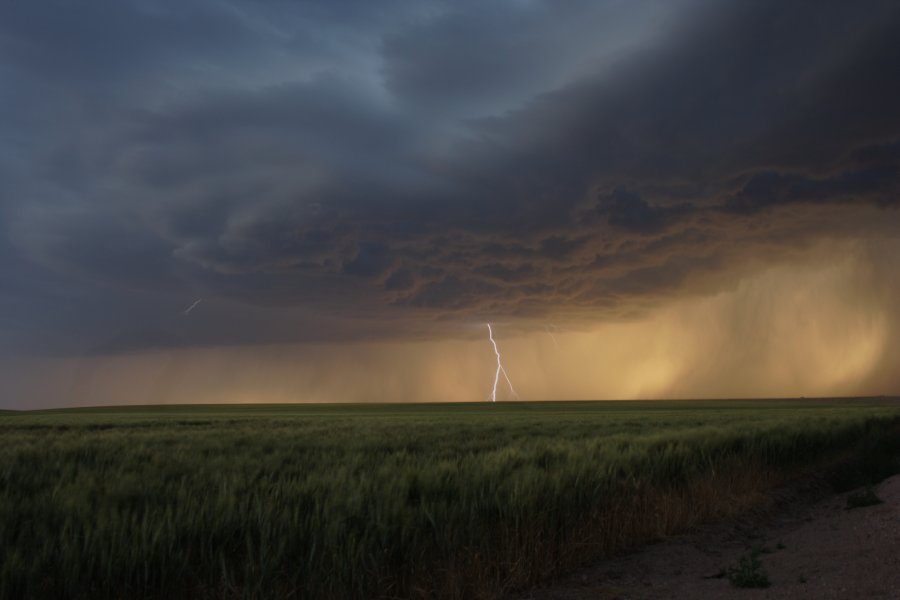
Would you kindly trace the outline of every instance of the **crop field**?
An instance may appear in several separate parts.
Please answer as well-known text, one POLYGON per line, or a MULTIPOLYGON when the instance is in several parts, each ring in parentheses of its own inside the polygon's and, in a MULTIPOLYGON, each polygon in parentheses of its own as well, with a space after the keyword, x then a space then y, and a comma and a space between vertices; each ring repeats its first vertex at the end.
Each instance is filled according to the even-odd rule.
POLYGON ((758 503, 767 489, 806 470, 826 469, 845 484, 894 469, 900 434, 900 403, 893 399, 767 401, 520 403, 444 405, 340 405, 135 407, 0 413, 0 598, 502 598, 578 566, 709 519, 734 514, 758 503))

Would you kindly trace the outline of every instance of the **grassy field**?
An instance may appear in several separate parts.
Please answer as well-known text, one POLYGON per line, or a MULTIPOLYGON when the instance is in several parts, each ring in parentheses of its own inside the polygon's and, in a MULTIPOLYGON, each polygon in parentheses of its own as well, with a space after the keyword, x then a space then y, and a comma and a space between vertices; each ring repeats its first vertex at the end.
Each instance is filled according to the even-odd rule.
POLYGON ((198 406, 89 409, 0 414, 0 598, 256 598, 499 597, 575 567, 710 518, 740 512, 759 500, 761 492, 803 469, 844 464, 832 474, 846 485, 890 471, 900 437, 900 403, 890 399, 869 400, 581 403, 509 403, 456 405, 198 406))

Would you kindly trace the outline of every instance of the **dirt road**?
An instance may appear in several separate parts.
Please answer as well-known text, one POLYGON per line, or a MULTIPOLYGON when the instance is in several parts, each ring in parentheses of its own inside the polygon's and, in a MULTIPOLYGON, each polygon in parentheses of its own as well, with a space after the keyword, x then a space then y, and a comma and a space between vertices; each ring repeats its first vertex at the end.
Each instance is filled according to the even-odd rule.
POLYGON ((632 554, 596 565, 547 588, 535 590, 523 598, 537 600, 650 600, 673 599, 697 600, 734 599, 748 600, 815 599, 877 599, 900 600, 900 478, 899 474, 874 487, 874 492, 883 504, 847 510, 849 493, 832 495, 814 502, 788 501, 772 513, 756 519, 715 526, 703 531, 657 543, 632 554), (741 558, 755 553, 761 566, 753 572, 764 574, 771 584, 765 589, 743 589, 735 587, 723 573, 738 565, 741 558))

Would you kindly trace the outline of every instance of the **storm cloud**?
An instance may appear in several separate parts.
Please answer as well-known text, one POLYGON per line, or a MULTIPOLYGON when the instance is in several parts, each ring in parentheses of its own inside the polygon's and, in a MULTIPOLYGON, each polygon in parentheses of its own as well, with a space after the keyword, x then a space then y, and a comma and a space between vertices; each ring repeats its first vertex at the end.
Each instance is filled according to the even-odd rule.
POLYGON ((495 319, 543 329, 550 318, 576 331, 587 323, 627 321, 682 298, 724 293, 767 266, 804 255, 820 245, 900 236, 900 9, 895 2, 725 2, 706 0, 441 2, 247 2, 236 0, 68 2, 41 0, 0 5, 0 356, 111 354, 156 348, 467 337, 465 324, 495 319), (180 308, 201 295, 205 303, 187 319, 178 317, 180 308))

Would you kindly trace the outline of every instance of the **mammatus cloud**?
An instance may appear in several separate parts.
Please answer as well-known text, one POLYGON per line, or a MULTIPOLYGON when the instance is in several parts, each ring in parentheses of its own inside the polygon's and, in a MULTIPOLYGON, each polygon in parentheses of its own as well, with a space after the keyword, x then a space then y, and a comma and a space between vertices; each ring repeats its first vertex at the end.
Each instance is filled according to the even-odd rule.
MULTIPOLYGON (((382 3, 340 3, 98 2, 75 10, 65 3, 42 0, 0 7, 0 217, 4 226, 0 240, 0 355, 11 358, 118 355, 216 347, 466 340, 469 323, 503 322, 524 340, 557 322, 561 337, 652 320, 672 308, 732 293, 774 269, 827 264, 830 247, 891 247, 900 232, 900 79, 900 11, 895 2, 717 2, 698 0, 620 2, 382 3), (171 317, 202 295, 204 309, 172 323, 171 317)), ((719 388, 690 368, 683 389, 670 382, 653 389, 702 393, 719 388)), ((565 393, 637 396, 648 392, 590 384, 565 393)), ((858 254, 855 265, 883 271, 892 254, 858 254)), ((751 374, 766 353, 727 364, 731 371, 751 374)), ((887 357, 900 342, 888 322, 880 353, 887 357)), ((819 344, 813 327, 794 332, 799 344, 819 344)), ((788 378, 766 371, 785 390, 799 388, 788 378)), ((533 382, 531 395, 557 395, 533 382)))

